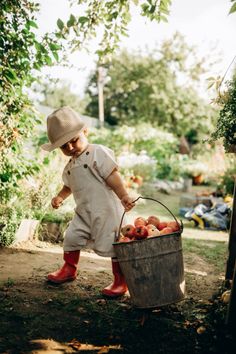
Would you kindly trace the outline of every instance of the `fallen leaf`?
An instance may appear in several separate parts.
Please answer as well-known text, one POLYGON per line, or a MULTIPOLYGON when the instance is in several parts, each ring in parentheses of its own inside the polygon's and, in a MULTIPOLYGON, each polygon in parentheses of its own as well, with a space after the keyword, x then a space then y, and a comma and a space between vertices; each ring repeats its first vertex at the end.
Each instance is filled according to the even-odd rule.
POLYGON ((203 326, 201 326, 197 328, 197 333, 199 334, 203 334, 206 330, 207 329, 203 326))
POLYGON ((50 297, 49 299, 43 302, 42 304, 46 305, 47 304, 53 302, 53 301, 50 297))
POLYGON ((96 300, 96 303, 100 305, 105 305, 106 304, 106 300, 104 299, 100 299, 96 300))

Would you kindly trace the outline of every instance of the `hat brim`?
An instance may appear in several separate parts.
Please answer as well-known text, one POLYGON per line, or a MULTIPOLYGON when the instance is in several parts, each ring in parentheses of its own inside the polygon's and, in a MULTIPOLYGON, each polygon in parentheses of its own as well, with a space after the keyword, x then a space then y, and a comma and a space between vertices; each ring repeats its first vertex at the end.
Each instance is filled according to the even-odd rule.
POLYGON ((41 145, 41 148, 46 151, 50 152, 61 146, 65 144, 75 137, 85 126, 85 123, 81 128, 81 122, 78 126, 78 131, 74 126, 73 131, 69 132, 65 135, 59 139, 54 143, 53 144, 49 143, 48 143, 41 145))

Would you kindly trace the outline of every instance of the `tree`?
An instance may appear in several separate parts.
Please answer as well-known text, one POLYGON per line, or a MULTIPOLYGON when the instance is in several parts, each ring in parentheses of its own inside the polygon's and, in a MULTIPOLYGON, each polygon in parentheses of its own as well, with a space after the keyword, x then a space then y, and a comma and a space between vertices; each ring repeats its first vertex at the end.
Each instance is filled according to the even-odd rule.
POLYGON ((159 22, 163 21, 167 22, 167 17, 169 13, 169 8, 171 4, 171 0, 69 0, 72 13, 67 21, 65 22, 58 18, 57 25, 59 30, 57 36, 66 40, 69 39, 71 50, 76 50, 82 47, 84 48, 91 38, 95 38, 99 41, 96 52, 101 62, 102 60, 114 52, 118 45, 122 36, 128 36, 128 25, 131 20, 131 7, 134 6, 139 8, 141 16, 145 16, 151 21, 155 20, 159 22))
MULTIPOLYGON (((160 48, 154 52, 143 55, 140 53, 128 53, 126 50, 113 57, 111 61, 106 64, 107 78, 104 89, 105 101, 105 116, 107 121, 111 124, 124 124, 135 125, 140 122, 151 122, 154 126, 161 127, 178 136, 185 135, 192 142, 196 143, 200 138, 202 134, 209 131, 214 114, 214 110, 205 103, 197 94, 189 82, 198 81, 200 76, 204 71, 204 60, 198 60, 194 59, 190 67, 186 66, 193 49, 187 46, 180 35, 177 33, 171 41, 164 41, 160 48), (182 81, 185 76, 185 84, 178 84, 180 74, 182 81)), ((89 80, 86 92, 90 95, 91 101, 87 107, 87 113, 93 116, 97 116, 98 99, 96 87, 97 77, 97 72, 93 72, 89 80)))
POLYGON ((0 196, 2 201, 11 197, 11 192, 17 188, 18 180, 27 175, 32 173, 37 167, 32 161, 24 159, 22 152, 22 143, 24 139, 31 135, 33 128, 38 120, 35 113, 32 109, 31 104, 26 92, 26 87, 30 86, 36 78, 36 72, 46 65, 52 65, 53 61, 58 59, 58 53, 60 46, 55 41, 53 36, 46 35, 42 38, 37 38, 35 31, 37 24, 35 21, 35 14, 38 9, 38 5, 34 1, 22 0, 11 0, 13 1, 2 0, 0 7, 0 30, 1 34, 0 41, 0 146, 0 196))

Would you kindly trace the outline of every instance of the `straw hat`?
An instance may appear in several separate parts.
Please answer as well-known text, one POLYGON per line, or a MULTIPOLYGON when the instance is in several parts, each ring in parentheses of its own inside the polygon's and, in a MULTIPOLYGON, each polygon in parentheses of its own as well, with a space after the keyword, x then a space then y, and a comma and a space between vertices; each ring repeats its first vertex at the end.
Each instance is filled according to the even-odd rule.
POLYGON ((50 143, 43 144, 41 147, 42 149, 47 151, 51 151, 63 145, 75 137, 75 136, 85 125, 78 113, 68 106, 63 107, 56 110, 47 117, 47 132, 50 143))

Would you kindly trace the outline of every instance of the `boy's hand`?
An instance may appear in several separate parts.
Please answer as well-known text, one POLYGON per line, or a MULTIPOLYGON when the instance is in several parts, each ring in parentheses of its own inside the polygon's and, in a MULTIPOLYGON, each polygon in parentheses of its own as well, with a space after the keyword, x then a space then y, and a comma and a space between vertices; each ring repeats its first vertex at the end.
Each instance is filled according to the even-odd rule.
POLYGON ((135 205, 135 203, 134 203, 132 198, 130 198, 128 194, 126 195, 125 195, 121 198, 121 202, 125 209, 125 211, 128 211, 132 209, 135 205))
POLYGON ((60 207, 61 206, 63 202, 63 198, 59 196, 55 196, 57 197, 52 198, 51 203, 52 207, 56 209, 60 207))

